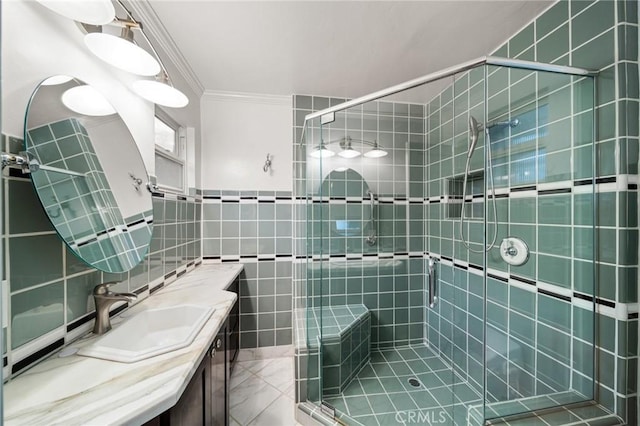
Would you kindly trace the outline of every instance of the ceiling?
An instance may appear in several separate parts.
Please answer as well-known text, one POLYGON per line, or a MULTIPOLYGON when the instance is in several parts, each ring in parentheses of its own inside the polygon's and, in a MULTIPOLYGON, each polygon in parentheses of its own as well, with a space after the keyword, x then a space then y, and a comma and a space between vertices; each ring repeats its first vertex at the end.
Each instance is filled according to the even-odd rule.
MULTIPOLYGON (((469 60, 488 54, 552 4, 555 0, 466 1, 460 0, 438 1, 231 1, 147 0, 163 27, 164 37, 170 37, 204 90, 282 95, 309 94, 342 97, 356 97, 469 60)), ((411 98, 425 102, 424 96, 437 93, 443 85, 434 85, 411 98)))

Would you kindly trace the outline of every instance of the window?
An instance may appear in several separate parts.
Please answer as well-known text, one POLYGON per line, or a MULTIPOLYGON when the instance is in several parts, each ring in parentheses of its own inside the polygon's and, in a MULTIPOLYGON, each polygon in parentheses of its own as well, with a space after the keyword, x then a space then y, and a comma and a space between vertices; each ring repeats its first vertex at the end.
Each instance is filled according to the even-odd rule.
POLYGON ((178 144, 176 144, 176 130, 172 127, 167 124, 161 119, 156 116, 155 119, 155 141, 156 147, 164 150, 170 153, 175 155, 177 153, 175 151, 178 144))
POLYGON ((155 160, 157 183, 162 189, 181 193, 185 192, 184 182, 185 180, 185 155, 184 132, 182 127, 161 110, 157 109, 155 119, 155 160))

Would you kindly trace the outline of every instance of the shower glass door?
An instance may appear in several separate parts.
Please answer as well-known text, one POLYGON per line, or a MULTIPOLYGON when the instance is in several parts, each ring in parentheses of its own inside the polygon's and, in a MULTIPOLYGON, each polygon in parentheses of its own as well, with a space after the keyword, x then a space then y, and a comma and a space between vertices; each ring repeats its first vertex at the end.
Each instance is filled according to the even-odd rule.
MULTIPOLYGON (((439 107, 431 102, 435 110, 440 110, 440 122, 450 126, 451 144, 439 153, 444 165, 449 163, 449 167, 441 167, 440 174, 443 180, 440 185, 444 200, 441 229, 442 237, 439 249, 442 257, 441 262, 451 271, 448 278, 443 276, 440 304, 449 308, 451 325, 450 348, 443 353, 451 353, 450 362, 453 373, 453 389, 455 403, 454 420, 457 425, 480 425, 484 423, 483 407, 484 381, 484 329, 485 313, 484 309, 485 291, 483 280, 483 272, 485 268, 485 256, 484 247, 492 241, 485 239, 484 228, 485 217, 494 212, 486 213, 486 176, 484 172, 485 138, 482 130, 485 107, 486 80, 483 67, 478 67, 457 75, 451 85, 440 95, 446 99, 439 107)), ((430 185, 430 190, 438 190, 438 186, 430 185)))
POLYGON ((484 279, 486 288, 485 309, 485 417, 489 419, 594 399, 594 298, 595 294, 594 257, 594 78, 503 67, 485 66, 487 91, 484 137, 491 141, 484 165, 485 189, 496 197, 485 202, 484 241, 491 241, 496 224, 492 212, 494 199, 497 210, 497 240, 487 254, 484 279), (493 192, 487 178, 493 172, 493 192))
MULTIPOLYGON (((379 425, 425 424, 454 424, 455 408, 453 370, 450 363, 452 346, 445 346, 447 359, 436 346, 427 343, 425 329, 428 298, 427 260, 424 255, 425 209, 425 177, 426 105, 407 102, 411 94, 405 93, 392 99, 383 99, 341 111, 323 119, 315 143, 328 151, 308 159, 314 183, 313 192, 319 199, 314 209, 322 219, 319 260, 313 263, 314 270, 319 270, 321 286, 320 367, 322 401, 348 424, 379 425)), ((448 131, 438 128, 432 132, 433 144, 442 145, 449 144, 448 131), (448 140, 441 139, 440 131, 448 140)), ((447 337, 452 334, 451 320, 442 325, 447 337)), ((446 268, 437 272, 444 276, 451 273, 446 268)))
MULTIPOLYGON (((603 271, 616 262, 608 251, 594 255, 595 196, 594 79, 541 71, 482 65, 439 81, 306 121, 304 161, 295 166, 304 169, 301 192, 306 196, 306 281, 303 287, 307 346, 307 398, 349 424, 378 425, 422 424, 481 425, 487 420, 594 398, 594 301, 596 296, 595 263, 603 271)), ((616 243, 616 224, 599 223, 598 235, 616 243)), ((313 109, 327 108, 345 100, 313 97, 313 109)), ((596 183, 607 183, 615 172, 601 169, 596 183)), ((604 140, 598 143, 600 156, 612 152, 604 140)))

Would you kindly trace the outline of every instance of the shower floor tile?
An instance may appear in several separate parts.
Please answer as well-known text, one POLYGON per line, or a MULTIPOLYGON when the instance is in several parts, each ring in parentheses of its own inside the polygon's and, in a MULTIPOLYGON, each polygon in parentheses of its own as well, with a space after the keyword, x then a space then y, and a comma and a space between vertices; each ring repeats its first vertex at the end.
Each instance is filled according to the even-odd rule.
POLYGON ((372 350, 370 360, 340 395, 324 399, 336 409, 337 416, 349 424, 368 426, 389 426, 407 424, 437 424, 467 426, 467 406, 481 402, 481 397, 428 348, 422 345, 412 345, 403 347, 372 350), (418 379, 414 386, 410 383, 410 379, 418 379))

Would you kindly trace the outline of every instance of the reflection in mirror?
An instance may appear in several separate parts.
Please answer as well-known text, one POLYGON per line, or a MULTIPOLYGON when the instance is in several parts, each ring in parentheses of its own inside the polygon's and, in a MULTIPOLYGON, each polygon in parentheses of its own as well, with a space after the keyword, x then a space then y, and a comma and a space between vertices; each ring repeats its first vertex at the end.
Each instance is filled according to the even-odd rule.
POLYGON ((330 172, 323 181, 321 187, 321 196, 326 199, 343 199, 347 201, 345 205, 338 204, 330 205, 327 217, 329 217, 331 242, 330 254, 347 254, 360 252, 364 249, 370 252, 377 243, 378 233, 376 196, 370 189, 363 177, 357 172, 350 168, 339 168, 330 172))
POLYGON ((78 79, 56 76, 46 80, 35 89, 28 106, 25 122, 25 143, 29 157, 39 163, 39 168, 31 174, 33 185, 50 220, 60 236, 74 253, 88 264, 103 271, 115 273, 126 272, 138 264, 146 254, 151 240, 153 217, 151 195, 145 187, 148 176, 136 144, 125 123, 109 103, 99 92, 78 79), (75 95, 83 92, 92 98, 75 95), (71 97, 74 103, 68 104, 71 97))

